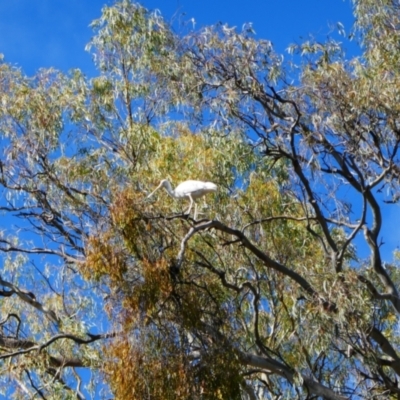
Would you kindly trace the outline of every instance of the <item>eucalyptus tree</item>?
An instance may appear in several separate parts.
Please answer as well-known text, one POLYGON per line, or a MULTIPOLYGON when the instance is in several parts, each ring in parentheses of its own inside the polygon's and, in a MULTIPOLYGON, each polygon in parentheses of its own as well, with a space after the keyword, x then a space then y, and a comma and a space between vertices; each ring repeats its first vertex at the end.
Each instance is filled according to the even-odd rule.
POLYGON ((388 207, 399 201, 399 121, 399 7, 396 1, 354 1, 355 24, 352 36, 360 43, 360 57, 347 60, 339 44, 331 40, 325 43, 307 42, 290 48, 300 61, 297 69, 286 65, 267 40, 257 39, 250 25, 239 31, 222 24, 193 31, 184 26, 178 35, 157 12, 150 12, 138 4, 125 0, 103 9, 101 18, 92 23, 95 35, 88 47, 98 68, 98 76, 89 80, 77 69, 66 75, 54 70, 41 70, 32 78, 4 62, 0 66, 0 129, 1 135, 0 178, 4 227, 0 235, 1 269, 0 390, 16 398, 83 398, 107 396, 122 399, 295 399, 400 398, 398 345, 399 275, 395 260, 383 257, 383 239, 394 234, 383 229, 388 207), (146 199, 164 177, 176 184, 189 179, 214 182, 219 190, 200 203, 197 220, 181 211, 187 206, 163 194, 146 199), (369 257, 360 257, 359 246, 368 247, 369 257))

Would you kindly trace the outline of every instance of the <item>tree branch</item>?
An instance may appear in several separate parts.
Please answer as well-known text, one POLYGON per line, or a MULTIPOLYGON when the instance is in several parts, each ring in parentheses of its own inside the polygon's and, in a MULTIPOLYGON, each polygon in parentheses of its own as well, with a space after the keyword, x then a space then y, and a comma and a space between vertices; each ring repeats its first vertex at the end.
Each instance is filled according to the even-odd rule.
POLYGON ((188 242, 193 235, 200 231, 212 228, 229 234, 237 237, 243 246, 249 250, 258 258, 263 261, 266 266, 279 272, 289 277, 295 281, 313 298, 321 300, 325 308, 330 311, 336 311, 336 305, 326 302, 301 275, 272 259, 265 253, 252 244, 248 238, 240 231, 229 227, 214 219, 213 221, 201 222, 192 227, 184 238, 181 243, 181 248, 177 258, 177 267, 180 268, 183 262, 183 258, 187 242, 188 242))

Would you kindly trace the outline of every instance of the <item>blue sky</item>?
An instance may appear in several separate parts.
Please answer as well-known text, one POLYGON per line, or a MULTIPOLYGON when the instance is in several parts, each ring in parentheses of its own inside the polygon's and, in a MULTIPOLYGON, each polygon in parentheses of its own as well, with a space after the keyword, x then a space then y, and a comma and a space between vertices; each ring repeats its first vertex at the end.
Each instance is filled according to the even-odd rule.
MULTIPOLYGON (((65 71, 71 68, 79 68, 91 77, 95 72, 90 55, 85 52, 84 47, 93 35, 88 23, 99 17, 104 4, 113 5, 113 1, 99 0, 11 0, 0 2, 0 53, 5 54, 5 60, 22 68, 26 74, 31 75, 41 67, 53 67, 65 71)), ((350 0, 229 0, 144 0, 140 3, 150 9, 159 9, 167 21, 194 18, 196 22, 196 28, 221 21, 240 28, 246 22, 252 22, 258 37, 271 40, 279 52, 284 52, 290 43, 297 42, 311 33, 321 39, 332 33, 333 28, 339 20, 349 29, 352 23, 351 4, 350 0)))

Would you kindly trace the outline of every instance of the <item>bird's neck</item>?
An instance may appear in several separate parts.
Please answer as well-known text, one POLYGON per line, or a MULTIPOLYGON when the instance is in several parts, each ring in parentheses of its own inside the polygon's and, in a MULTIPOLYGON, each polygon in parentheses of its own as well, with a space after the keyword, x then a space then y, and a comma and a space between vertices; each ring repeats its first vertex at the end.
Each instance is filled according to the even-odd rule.
POLYGON ((175 197, 175 193, 171 186, 170 182, 166 181, 168 182, 165 182, 164 186, 166 190, 170 196, 175 197))

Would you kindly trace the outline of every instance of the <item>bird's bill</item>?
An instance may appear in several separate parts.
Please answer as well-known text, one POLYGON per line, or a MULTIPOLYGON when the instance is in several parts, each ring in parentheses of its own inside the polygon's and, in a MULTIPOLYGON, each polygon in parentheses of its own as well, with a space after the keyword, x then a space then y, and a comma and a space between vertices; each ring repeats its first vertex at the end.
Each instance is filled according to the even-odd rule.
POLYGON ((153 192, 152 192, 145 198, 147 199, 151 197, 162 185, 162 183, 160 183, 153 192))

